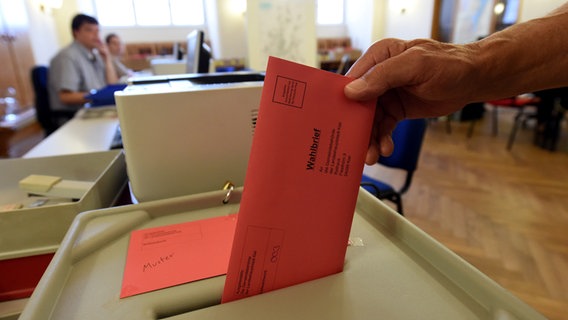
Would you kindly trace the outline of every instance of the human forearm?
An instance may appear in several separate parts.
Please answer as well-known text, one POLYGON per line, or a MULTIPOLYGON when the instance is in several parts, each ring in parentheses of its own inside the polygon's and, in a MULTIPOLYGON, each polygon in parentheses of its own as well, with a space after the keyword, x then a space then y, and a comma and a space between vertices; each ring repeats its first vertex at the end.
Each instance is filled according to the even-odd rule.
POLYGON ((119 78, 118 76, 111 58, 107 58, 106 60, 105 58, 105 75, 107 84, 114 84, 119 82, 119 78))
POLYGON ((59 94, 60 101, 64 104, 67 105, 81 105, 87 103, 88 101, 89 100, 85 99, 86 92, 61 91, 59 94))
POLYGON ((99 47, 97 48, 103 60, 105 69, 105 79, 107 84, 111 84, 118 83, 119 79, 117 72, 114 65, 112 56, 108 50, 108 48, 105 44, 101 42, 99 47))
POLYGON ((515 25, 492 35, 470 46, 477 52, 475 65, 478 67, 477 82, 480 86, 477 91, 476 101, 511 96, 526 92, 531 92, 554 87, 568 86, 568 33, 564 32, 568 29, 568 3, 547 16, 524 23, 515 25))
POLYGON ((485 101, 550 88, 568 86, 568 13, 567 3, 548 16, 513 26, 477 42, 465 45, 447 43, 426 39, 408 41, 397 39, 384 39, 373 44, 352 67, 347 75, 357 79, 345 86, 345 94, 349 99, 360 100, 377 99, 375 125, 367 160, 368 164, 374 163, 379 155, 389 155, 394 148, 390 135, 398 122, 406 118, 428 118, 449 114, 458 110, 468 103, 485 101))

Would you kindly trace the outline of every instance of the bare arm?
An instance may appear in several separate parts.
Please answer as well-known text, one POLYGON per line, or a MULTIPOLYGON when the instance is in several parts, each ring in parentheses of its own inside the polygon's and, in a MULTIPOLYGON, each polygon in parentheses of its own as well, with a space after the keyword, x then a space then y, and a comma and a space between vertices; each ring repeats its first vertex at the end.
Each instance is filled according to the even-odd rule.
POLYGON ((390 134, 398 122, 406 118, 424 118, 445 115, 461 109, 467 103, 505 97, 553 87, 568 86, 568 33, 563 31, 568 29, 568 3, 545 17, 513 26, 472 44, 462 45, 441 43, 433 40, 422 39, 409 41, 394 39, 381 40, 372 45, 350 70, 347 75, 358 79, 345 86, 346 97, 356 100, 378 99, 374 131, 366 162, 370 164, 375 163, 379 155, 389 155, 394 150, 390 134))
POLYGON ((472 45, 477 47, 478 54, 476 63, 480 68, 482 86, 474 98, 478 101, 511 96, 522 93, 557 87, 568 86, 568 33, 564 32, 568 29, 568 3, 562 6, 547 16, 524 23, 515 25, 501 32, 495 34, 472 45))
POLYGON ((66 105, 82 105, 88 102, 88 100, 84 98, 87 93, 88 92, 75 92, 67 90, 63 90, 59 92, 59 97, 61 102, 66 105))
POLYGON ((114 64, 112 60, 112 56, 108 50, 107 46, 105 44, 101 42, 100 47, 99 45, 98 50, 103 60, 105 67, 105 75, 106 79, 105 79, 107 84, 114 84, 119 82, 119 78, 115 69, 114 64))

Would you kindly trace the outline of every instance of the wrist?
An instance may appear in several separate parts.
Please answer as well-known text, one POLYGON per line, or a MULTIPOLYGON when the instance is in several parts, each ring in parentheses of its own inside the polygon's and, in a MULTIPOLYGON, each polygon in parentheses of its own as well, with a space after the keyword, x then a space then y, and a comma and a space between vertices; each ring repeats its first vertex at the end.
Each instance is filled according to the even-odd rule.
POLYGON ((495 34, 494 36, 479 41, 471 44, 472 52, 472 57, 475 67, 475 84, 476 94, 478 97, 477 101, 484 101, 512 96, 517 94, 514 88, 514 83, 519 80, 516 78, 519 73, 518 67, 519 57, 515 40, 495 34))

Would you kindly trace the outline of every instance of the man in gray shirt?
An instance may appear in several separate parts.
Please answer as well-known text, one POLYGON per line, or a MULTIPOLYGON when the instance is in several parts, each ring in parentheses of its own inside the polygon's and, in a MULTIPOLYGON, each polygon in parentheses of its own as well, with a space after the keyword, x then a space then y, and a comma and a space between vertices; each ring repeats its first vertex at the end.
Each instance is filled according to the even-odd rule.
POLYGON ((99 36, 99 24, 95 18, 82 14, 77 14, 72 21, 72 29, 74 41, 59 52, 51 61, 49 71, 49 90, 51 109, 56 110, 77 110, 89 101, 85 97, 91 90, 104 88, 107 84, 116 83, 118 80, 111 56, 99 36))

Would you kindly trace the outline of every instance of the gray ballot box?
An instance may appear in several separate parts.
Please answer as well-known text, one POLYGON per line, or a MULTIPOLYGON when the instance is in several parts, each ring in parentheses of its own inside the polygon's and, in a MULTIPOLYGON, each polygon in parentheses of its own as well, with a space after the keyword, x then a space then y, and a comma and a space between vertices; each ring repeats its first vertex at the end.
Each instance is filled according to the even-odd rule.
POLYGON ((344 272, 229 303, 220 304, 225 276, 220 276, 125 298, 119 299, 130 231, 236 213, 239 207, 241 189, 236 189, 227 205, 222 203, 226 195, 224 190, 83 213, 78 216, 21 315, 21 320, 38 319, 256 319, 515 319, 541 319, 545 318, 364 190, 360 190, 350 236, 355 245, 350 245, 347 250, 344 272))

